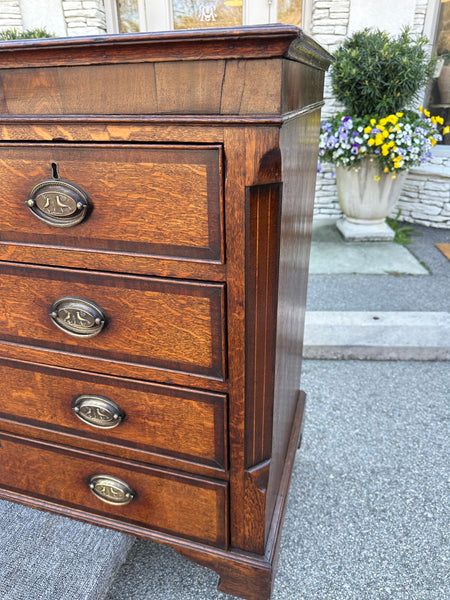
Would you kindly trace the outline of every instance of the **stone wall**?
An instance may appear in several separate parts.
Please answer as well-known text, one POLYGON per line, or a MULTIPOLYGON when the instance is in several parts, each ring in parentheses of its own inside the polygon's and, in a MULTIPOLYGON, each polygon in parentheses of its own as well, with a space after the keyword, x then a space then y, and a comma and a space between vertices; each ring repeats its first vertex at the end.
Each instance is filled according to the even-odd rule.
POLYGON ((450 154, 447 147, 436 145, 433 159, 427 164, 422 167, 411 170, 405 183, 396 211, 401 210, 400 220, 427 226, 450 228, 450 154))
MULTIPOLYGON (((107 32, 104 0, 60 0, 67 33, 68 36, 103 34, 107 32)), ((23 17, 26 17, 25 11, 28 5, 20 0, 0 0, 0 30, 14 28, 21 32, 24 28, 23 17)), ((50 8, 45 0, 35 0, 36 10, 41 9, 43 15, 50 8)), ((37 23, 33 26, 42 26, 42 23, 37 23)), ((52 27, 47 27, 48 31, 52 30, 52 27)), ((31 29, 33 24, 29 24, 31 29)))
POLYGON ((69 36, 89 35, 102 34, 106 33, 106 20, 105 9, 103 0, 62 0, 64 16, 67 26, 67 31, 69 36))
POLYGON ((18 31, 22 31, 22 19, 20 5, 19 0, 0 0, 0 30, 3 30, 13 28, 17 29, 18 31))
MULTIPOLYGON (((344 41, 348 33, 348 26, 351 0, 313 0, 311 22, 311 33, 315 40, 325 48, 332 54, 344 41)), ((328 74, 325 79, 325 84, 324 97, 326 101, 323 111, 324 116, 330 115, 340 108, 339 105, 332 95, 330 79, 328 74)))

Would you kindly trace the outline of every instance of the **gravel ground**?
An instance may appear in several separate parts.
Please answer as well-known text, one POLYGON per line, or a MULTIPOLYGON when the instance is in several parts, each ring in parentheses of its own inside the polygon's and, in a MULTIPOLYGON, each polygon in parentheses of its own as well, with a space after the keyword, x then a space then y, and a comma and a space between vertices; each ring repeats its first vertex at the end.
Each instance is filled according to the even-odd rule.
MULTIPOLYGON (((302 387, 309 395, 303 446, 297 457, 285 520, 279 565, 272 600, 446 600, 449 596, 449 558, 448 533, 450 510, 448 489, 449 473, 449 388, 448 363, 416 362, 304 361, 302 387)), ((225 600, 233 597, 216 592, 217 577, 213 572, 189 562, 170 549, 139 539, 108 593, 107 600, 225 600)))

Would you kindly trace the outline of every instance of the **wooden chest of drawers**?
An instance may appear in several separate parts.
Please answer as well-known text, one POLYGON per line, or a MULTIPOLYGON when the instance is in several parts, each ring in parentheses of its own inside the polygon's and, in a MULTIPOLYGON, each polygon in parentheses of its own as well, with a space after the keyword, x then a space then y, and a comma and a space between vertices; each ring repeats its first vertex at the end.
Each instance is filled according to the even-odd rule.
POLYGON ((251 28, 0 43, 0 336, 0 374, 4 389, 0 403, 0 497, 163 542, 222 575, 219 589, 252 600, 270 598, 282 519, 295 452, 301 436, 304 396, 299 389, 304 314, 323 78, 331 57, 297 29, 287 25, 251 28))

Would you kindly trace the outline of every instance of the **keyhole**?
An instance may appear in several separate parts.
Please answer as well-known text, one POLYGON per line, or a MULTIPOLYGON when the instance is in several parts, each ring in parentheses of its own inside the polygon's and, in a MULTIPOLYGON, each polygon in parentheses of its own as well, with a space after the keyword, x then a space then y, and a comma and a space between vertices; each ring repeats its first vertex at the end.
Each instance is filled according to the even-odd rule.
POLYGON ((51 164, 52 171, 52 175, 54 179, 59 179, 59 176, 58 167, 57 163, 53 162, 51 164))

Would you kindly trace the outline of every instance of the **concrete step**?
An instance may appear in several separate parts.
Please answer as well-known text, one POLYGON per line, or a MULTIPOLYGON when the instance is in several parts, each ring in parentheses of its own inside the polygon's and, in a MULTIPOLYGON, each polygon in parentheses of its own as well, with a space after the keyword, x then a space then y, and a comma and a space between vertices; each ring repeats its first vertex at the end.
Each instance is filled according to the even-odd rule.
POLYGON ((103 600, 114 577, 130 551, 135 540, 132 536, 73 520, 69 518, 44 512, 0 499, 0 600, 103 600))
POLYGON ((450 312, 367 312, 345 311, 307 311, 305 324, 304 357, 310 359, 328 359, 401 360, 450 360, 450 312))

